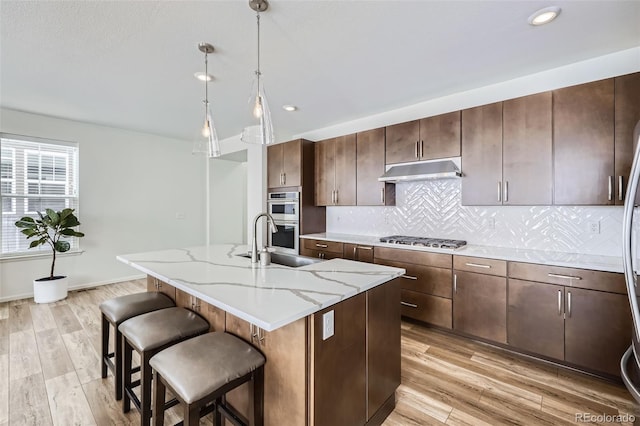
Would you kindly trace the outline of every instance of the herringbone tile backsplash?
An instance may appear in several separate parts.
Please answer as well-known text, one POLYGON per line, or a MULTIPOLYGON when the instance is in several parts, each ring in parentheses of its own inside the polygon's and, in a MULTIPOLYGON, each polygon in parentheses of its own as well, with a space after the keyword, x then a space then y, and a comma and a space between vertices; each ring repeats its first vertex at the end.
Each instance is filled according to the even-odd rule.
POLYGON ((379 236, 395 234, 462 239, 471 244, 483 245, 617 256, 621 256, 621 241, 622 207, 544 206, 461 206, 461 180, 438 180, 423 182, 400 183, 396 185, 396 207, 327 207, 327 232, 379 236), (589 233, 589 225, 593 222, 599 222, 601 233, 589 233))

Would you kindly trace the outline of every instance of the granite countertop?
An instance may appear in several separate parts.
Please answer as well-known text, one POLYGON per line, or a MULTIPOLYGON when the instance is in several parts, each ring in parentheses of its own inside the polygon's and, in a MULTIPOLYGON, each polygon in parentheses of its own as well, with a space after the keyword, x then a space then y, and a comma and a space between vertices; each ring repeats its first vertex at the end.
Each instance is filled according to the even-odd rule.
POLYGON ((383 243, 379 241, 380 237, 333 233, 319 233, 299 236, 302 238, 337 241, 347 243, 423 251, 439 253, 514 261, 594 270, 623 273, 622 256, 609 256, 536 250, 486 246, 478 245, 468 245, 456 250, 421 247, 383 243))
POLYGON ((271 331, 402 275, 403 269, 341 259, 334 259, 296 268, 272 264, 266 267, 252 266, 250 259, 238 255, 247 253, 249 246, 225 244, 130 254, 117 256, 118 260, 249 322, 267 331, 271 331))

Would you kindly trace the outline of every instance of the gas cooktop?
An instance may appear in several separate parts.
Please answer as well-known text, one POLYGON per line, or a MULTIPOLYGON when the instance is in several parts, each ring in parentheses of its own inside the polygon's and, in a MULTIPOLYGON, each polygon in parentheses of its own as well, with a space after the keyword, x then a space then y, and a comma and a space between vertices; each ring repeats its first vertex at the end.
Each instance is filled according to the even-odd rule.
POLYGON ((437 238, 419 237, 395 235, 393 236, 381 237, 380 241, 385 243, 418 246, 439 248, 446 249, 457 249, 466 245, 466 241, 460 240, 443 239, 437 238))

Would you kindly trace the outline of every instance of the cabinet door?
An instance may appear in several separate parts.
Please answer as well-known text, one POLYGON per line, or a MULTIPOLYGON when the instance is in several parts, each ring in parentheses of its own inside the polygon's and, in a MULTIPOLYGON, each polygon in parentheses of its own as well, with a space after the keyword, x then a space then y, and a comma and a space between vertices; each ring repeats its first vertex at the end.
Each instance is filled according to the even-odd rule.
POLYGON ((357 261, 372 263, 374 262, 374 248, 371 246, 367 246, 355 244, 345 243, 343 247, 343 258, 346 259, 357 261))
POLYGON ((328 260, 336 258, 342 258, 342 253, 328 252, 330 251, 312 249, 304 248, 304 247, 300 249, 300 255, 304 256, 328 260))
POLYGON ((401 291, 401 312, 403 316, 419 320, 430 324, 449 329, 452 329, 452 300, 447 298, 439 297, 419 292, 403 289, 401 291))
POLYGON ((367 421, 373 416, 394 393, 401 380, 401 336, 400 287, 397 279, 371 289, 367 293, 367 379, 367 421))
POLYGON ((614 138, 615 144, 615 204, 622 205, 624 203, 630 170, 634 154, 633 129, 640 119, 640 72, 619 77, 614 78, 615 90, 615 134, 614 138))
POLYGON ((386 127, 386 164, 391 164, 415 161, 419 159, 418 145, 420 136, 420 124, 419 120, 403 123, 386 127))
POLYGON ((564 360, 564 287, 555 285, 512 279, 508 279, 508 344, 514 347, 560 360, 564 360))
POLYGON ((301 170, 302 148, 301 140, 295 140, 293 141, 282 144, 282 154, 283 162, 282 166, 283 180, 283 186, 301 186, 301 170))
POLYGON ((502 201, 502 102, 462 110, 462 205, 500 205, 502 201))
POLYGON ((434 159, 460 156, 461 146, 461 111, 457 111, 449 113, 421 119, 420 122, 421 159, 434 159))
POLYGON ((335 188, 336 192, 335 199, 335 204, 344 206, 347 205, 356 205, 356 133, 350 135, 342 136, 335 138, 335 188))
POLYGON ((602 205, 613 204, 614 148, 614 79, 600 81, 574 86, 553 91, 553 104, 554 182, 554 205, 602 205))
POLYGON ((169 297, 174 301, 176 301, 176 288, 154 277, 147 275, 147 291, 152 291, 161 292, 169 297))
POLYGON ((315 202, 316 206, 325 206, 333 204, 333 198, 335 178, 335 139, 329 139, 315 143, 315 202))
POLYGON ((552 205, 552 95, 550 91, 538 94, 505 101, 503 105, 503 205, 552 205))
POLYGON ((454 271, 453 318, 454 330, 471 335, 502 343, 507 343, 506 313, 507 299, 506 278, 467 272, 454 271))
MULTIPOLYGON (((380 128, 358 133, 356 136, 357 154, 356 152, 356 178, 357 186, 356 191, 357 205, 391 205, 395 204, 395 192, 393 189, 393 194, 385 193, 385 182, 379 182, 378 179, 385 171, 385 128, 380 128)), ((386 192, 389 192, 391 187, 395 188, 395 185, 390 184, 386 184, 389 187, 386 192)))
POLYGON ((632 322, 628 300, 626 295, 617 294, 566 287, 565 351, 565 361, 616 376, 620 375, 620 359, 630 344, 632 336, 632 322))
POLYGON ((279 144, 275 145, 271 145, 267 147, 267 172, 268 188, 277 188, 283 186, 282 178, 283 166, 283 144, 279 144))

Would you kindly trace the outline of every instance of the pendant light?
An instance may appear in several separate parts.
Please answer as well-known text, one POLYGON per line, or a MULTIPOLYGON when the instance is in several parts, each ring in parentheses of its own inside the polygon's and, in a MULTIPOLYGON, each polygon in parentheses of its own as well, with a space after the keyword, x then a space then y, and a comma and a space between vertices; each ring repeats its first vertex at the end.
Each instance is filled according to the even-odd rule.
POLYGON ((203 101, 205 110, 203 127, 196 138, 192 153, 198 155, 205 155, 210 158, 220 157, 221 154, 219 142, 212 116, 208 99, 208 81, 211 79, 208 73, 208 55, 214 51, 214 47, 210 44, 201 41, 198 46, 199 50, 204 53, 205 59, 205 72, 203 78, 205 85, 205 98, 203 101))
POLYGON ((270 111, 265 94, 260 69, 260 12, 266 11, 269 6, 267 0, 249 0, 249 7, 256 12, 257 30, 257 67, 249 101, 250 119, 250 123, 242 130, 241 140, 246 143, 268 145, 274 142, 273 128, 270 111))

